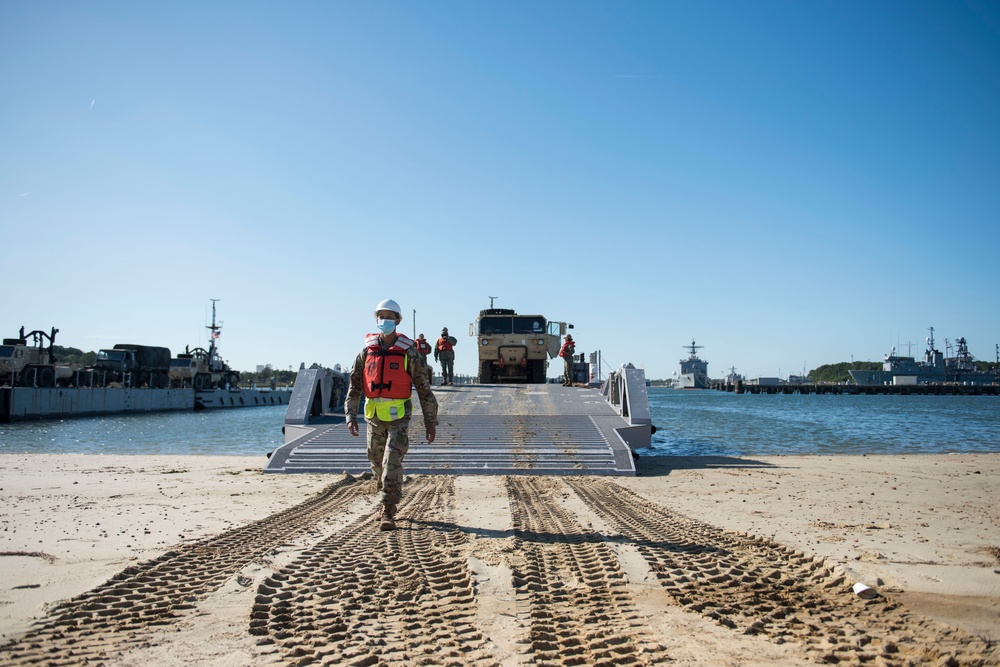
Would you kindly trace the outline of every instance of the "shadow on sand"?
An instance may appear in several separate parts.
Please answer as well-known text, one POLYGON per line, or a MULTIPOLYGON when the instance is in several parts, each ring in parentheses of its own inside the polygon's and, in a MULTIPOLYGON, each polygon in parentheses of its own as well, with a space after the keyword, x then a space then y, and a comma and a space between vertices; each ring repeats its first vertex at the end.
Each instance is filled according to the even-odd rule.
POLYGON ((669 475, 674 470, 733 468, 753 469, 758 468, 778 468, 786 466, 777 466, 773 463, 747 458, 722 456, 646 456, 635 458, 636 475, 646 477, 669 475))

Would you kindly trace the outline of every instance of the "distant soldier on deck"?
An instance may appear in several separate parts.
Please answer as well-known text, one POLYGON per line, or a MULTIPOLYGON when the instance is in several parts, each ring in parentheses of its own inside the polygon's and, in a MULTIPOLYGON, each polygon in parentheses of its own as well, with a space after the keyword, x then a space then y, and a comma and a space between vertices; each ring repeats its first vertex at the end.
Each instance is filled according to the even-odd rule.
POLYGON ((564 358, 564 377, 563 386, 572 386, 573 382, 573 373, 575 349, 575 344, 571 335, 567 334, 564 342, 558 354, 559 356, 564 358))
POLYGON ((434 352, 435 360, 440 362, 442 369, 442 385, 453 385, 454 351, 454 347, 457 343, 457 339, 449 335, 447 327, 443 327, 441 336, 437 341, 434 352))
POLYGON ((423 415, 427 442, 432 444, 436 435, 438 405, 427 380, 426 367, 412 340, 396 332, 396 327, 402 320, 400 306, 394 301, 386 298, 376 306, 375 317, 379 333, 367 334, 364 348, 355 360, 350 377, 350 387, 344 404, 348 430, 352 436, 359 436, 357 415, 361 394, 366 397, 364 410, 367 429, 367 452, 377 489, 381 493, 380 530, 394 530, 396 509, 402 497, 403 459, 409 448, 408 430, 412 409, 411 391, 415 388, 423 415))
MULTIPOLYGON (((415 342, 417 351, 426 365, 428 355, 432 352, 432 348, 430 344, 426 339, 423 333, 420 333, 415 342)), ((432 383, 432 377, 433 371, 429 364, 427 370, 428 378, 428 382, 432 383)))

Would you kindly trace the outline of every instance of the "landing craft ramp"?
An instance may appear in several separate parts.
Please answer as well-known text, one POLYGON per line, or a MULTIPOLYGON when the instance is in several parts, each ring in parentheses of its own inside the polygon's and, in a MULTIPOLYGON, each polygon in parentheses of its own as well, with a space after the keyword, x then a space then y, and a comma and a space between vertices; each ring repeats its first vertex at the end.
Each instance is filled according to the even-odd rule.
MULTIPOLYGON (((643 370, 625 366, 612 374, 601 389, 543 384, 513 385, 455 385, 433 388, 439 404, 439 423, 434 444, 427 444, 417 398, 413 400, 415 412, 410 427, 410 448, 405 460, 406 472, 420 474, 635 475, 633 450, 649 446, 652 432, 643 370)), ((342 404, 347 377, 327 369, 301 369, 290 400, 285 426, 285 444, 271 454, 264 471, 278 473, 362 473, 371 469, 367 459, 364 419, 359 419, 360 435, 353 438, 347 430, 342 404)))

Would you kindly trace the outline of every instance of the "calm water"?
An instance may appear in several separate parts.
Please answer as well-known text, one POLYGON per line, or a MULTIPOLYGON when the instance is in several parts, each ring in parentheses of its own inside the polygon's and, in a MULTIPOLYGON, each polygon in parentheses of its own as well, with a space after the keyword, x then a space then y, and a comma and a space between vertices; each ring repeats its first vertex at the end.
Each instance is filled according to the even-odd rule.
POLYGON ((746 456, 790 454, 885 454, 975 452, 1000 452, 1000 397, 919 396, 749 395, 741 395, 712 391, 683 391, 652 387, 649 392, 652 420, 658 430, 653 436, 653 446, 643 454, 746 456))
MULTIPOLYGON (((645 455, 756 456, 784 454, 834 454, 1000 452, 1000 397, 737 395, 711 391, 681 391, 651 387, 649 394, 653 423, 658 427, 650 449, 640 452, 645 455)), ((22 452, 136 454, 264 455, 284 442, 281 432, 286 406, 93 418, 0 425, 0 453, 22 452)))
POLYGON ((115 416, 0 424, 0 453, 24 452, 47 453, 126 454, 264 455, 283 443, 282 429, 287 405, 233 409, 157 413, 145 415, 115 416))

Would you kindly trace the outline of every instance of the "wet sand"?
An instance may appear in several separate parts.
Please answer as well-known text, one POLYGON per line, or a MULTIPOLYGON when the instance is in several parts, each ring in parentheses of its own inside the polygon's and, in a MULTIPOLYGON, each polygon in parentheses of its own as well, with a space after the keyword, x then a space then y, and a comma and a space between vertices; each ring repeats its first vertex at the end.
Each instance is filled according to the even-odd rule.
POLYGON ((649 664, 787 664, 838 659, 885 664, 998 664, 1000 630, 1000 454, 976 455, 640 459, 637 478, 412 476, 394 534, 375 530, 373 483, 337 475, 263 475, 263 458, 42 455, 0 455, 0 565, 0 664, 27 664, 41 655, 71 656, 67 664, 99 659, 108 664, 295 664, 306 655, 323 664, 376 658, 388 663, 547 664, 649 664), (857 581, 875 588, 879 596, 864 601, 850 590, 857 581))

